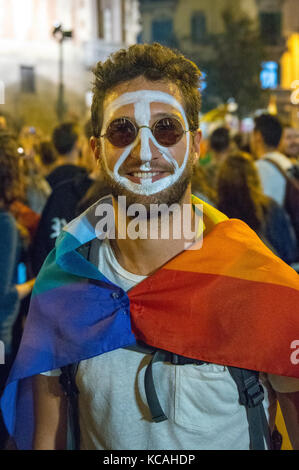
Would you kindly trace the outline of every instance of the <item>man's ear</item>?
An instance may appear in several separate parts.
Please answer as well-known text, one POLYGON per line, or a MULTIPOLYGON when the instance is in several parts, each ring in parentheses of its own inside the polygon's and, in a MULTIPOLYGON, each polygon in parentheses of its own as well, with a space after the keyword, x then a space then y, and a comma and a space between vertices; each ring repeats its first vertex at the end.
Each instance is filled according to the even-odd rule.
POLYGON ((90 145, 94 154, 96 161, 98 161, 101 157, 100 152, 100 148, 99 141, 96 137, 92 136, 90 139, 90 145))
POLYGON ((193 149, 194 153, 196 156, 196 161, 199 159, 200 155, 200 146, 202 138, 202 133, 201 129, 197 129, 193 134, 193 149))

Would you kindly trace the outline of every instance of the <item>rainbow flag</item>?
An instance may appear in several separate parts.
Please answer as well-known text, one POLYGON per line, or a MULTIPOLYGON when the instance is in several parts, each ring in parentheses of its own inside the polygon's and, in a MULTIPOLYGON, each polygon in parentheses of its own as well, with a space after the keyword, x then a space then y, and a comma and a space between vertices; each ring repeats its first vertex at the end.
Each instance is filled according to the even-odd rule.
POLYGON ((204 202, 194 198, 194 203, 203 205, 204 229, 203 245, 199 250, 185 250, 127 293, 104 277, 86 258, 84 251, 88 242, 95 238, 95 208, 98 203, 68 225, 60 236, 54 250, 49 254, 39 275, 33 293, 28 317, 20 348, 1 401, 2 412, 8 431, 14 438, 19 449, 31 449, 34 416, 32 398, 32 376, 133 344, 140 340, 152 346, 211 363, 240 367, 279 375, 299 378, 299 367, 291 359, 291 344, 299 338, 299 278, 297 273, 273 254, 246 224, 238 220, 231 220, 204 202))

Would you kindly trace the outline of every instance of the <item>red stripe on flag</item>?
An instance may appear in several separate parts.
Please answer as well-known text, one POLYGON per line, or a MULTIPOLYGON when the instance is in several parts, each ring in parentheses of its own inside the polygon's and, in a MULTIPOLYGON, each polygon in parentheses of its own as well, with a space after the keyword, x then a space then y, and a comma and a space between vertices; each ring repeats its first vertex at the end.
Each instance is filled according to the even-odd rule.
POLYGON ((280 375, 299 377, 299 366, 291 362, 292 352, 291 343, 299 338, 299 291, 288 287, 220 275, 196 273, 163 269, 142 282, 129 292, 131 305, 132 329, 137 338, 152 346, 171 351, 178 354, 212 363, 235 366, 280 375))

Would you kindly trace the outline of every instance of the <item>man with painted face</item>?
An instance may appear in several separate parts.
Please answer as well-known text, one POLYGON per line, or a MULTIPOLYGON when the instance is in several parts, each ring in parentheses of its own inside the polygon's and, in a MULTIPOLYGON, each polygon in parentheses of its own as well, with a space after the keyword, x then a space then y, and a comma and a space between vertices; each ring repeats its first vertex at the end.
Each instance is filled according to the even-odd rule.
MULTIPOLYGON (((93 133, 91 144, 97 161, 110 185, 112 197, 99 201, 66 227, 46 261, 38 277, 20 351, 1 403, 4 419, 19 448, 50 449, 70 448, 67 438, 68 420, 68 401, 61 386, 72 364, 76 364, 75 385, 68 392, 78 404, 76 430, 80 449, 156 449, 250 449, 256 444, 256 437, 248 423, 244 402, 240 404, 238 390, 231 371, 255 370, 241 395, 251 397, 247 405, 262 413, 261 397, 265 395, 264 405, 270 428, 275 428, 275 401, 278 396, 286 420, 293 447, 298 449, 298 415, 299 377, 297 367, 298 298, 299 288, 297 274, 270 252, 244 222, 229 219, 222 213, 192 196, 190 186, 192 171, 198 157, 201 136, 198 120, 200 105, 199 83, 200 70, 180 54, 158 44, 133 46, 115 53, 106 62, 97 64, 92 111, 93 133), (115 230, 106 230, 106 239, 97 227, 103 207, 114 209, 115 230), (139 237, 129 236, 129 227, 136 208, 145 208, 140 223, 139 237), (154 217, 161 229, 170 224, 168 238, 147 236, 147 231, 154 217), (191 232, 175 236, 175 228, 185 228, 186 219, 192 222, 191 232), (153 216, 151 209, 162 202, 165 208, 153 216), (202 217, 196 217, 196 207, 201 204, 202 217), (146 346, 159 351, 153 358, 146 346), (29 407, 31 390, 33 390, 33 408, 29 407), (177 209, 170 213, 167 208, 175 204, 177 209), (161 404, 157 412, 151 404, 161 404)), ((263 434, 258 446, 264 444, 263 434)))

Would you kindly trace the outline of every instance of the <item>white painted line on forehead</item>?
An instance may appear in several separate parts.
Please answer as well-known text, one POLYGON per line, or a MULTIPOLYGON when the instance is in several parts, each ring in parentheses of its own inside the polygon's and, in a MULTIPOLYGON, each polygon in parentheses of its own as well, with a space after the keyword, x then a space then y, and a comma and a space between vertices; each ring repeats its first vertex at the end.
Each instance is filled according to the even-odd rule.
POLYGON ((105 127, 109 118, 114 111, 123 106, 129 104, 140 102, 147 103, 157 102, 169 104, 180 111, 186 127, 185 130, 189 130, 188 122, 185 111, 181 104, 171 95, 167 93, 156 90, 138 90, 140 91, 124 93, 118 97, 107 106, 104 111, 104 118, 103 127, 106 131, 105 127))

